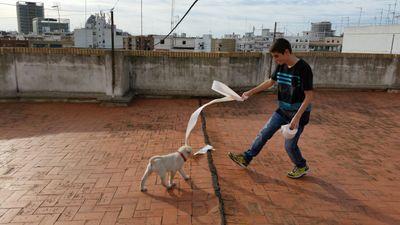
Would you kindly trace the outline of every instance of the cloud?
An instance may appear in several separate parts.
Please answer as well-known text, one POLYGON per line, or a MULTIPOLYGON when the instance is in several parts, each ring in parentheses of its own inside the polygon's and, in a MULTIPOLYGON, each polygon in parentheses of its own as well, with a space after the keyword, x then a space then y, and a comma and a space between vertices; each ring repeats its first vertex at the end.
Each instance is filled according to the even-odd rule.
MULTIPOLYGON (((360 9, 356 7, 363 7, 362 23, 373 23, 375 16, 380 17, 379 8, 387 8, 388 0, 340 0, 336 1, 332 0, 232 0, 200 0, 179 27, 177 32, 184 32, 193 36, 211 32, 216 36, 221 36, 226 33, 243 33, 250 30, 254 26, 258 29, 262 27, 273 29, 274 22, 278 21, 278 27, 281 31, 286 30, 292 33, 297 33, 310 28, 310 22, 327 21, 332 21, 336 30, 348 22, 353 24, 358 22, 360 9)), ((171 0, 143 0, 143 29, 145 34, 166 34, 170 31, 171 9, 171 0)), ((134 34, 140 34, 140 0, 120 0, 115 9, 115 22, 119 28, 134 34)), ((85 6, 83 0, 60 1, 61 10, 69 10, 61 12, 61 17, 70 18, 72 29, 83 26, 85 21, 85 6)), ((17 30, 15 7, 0 5, 0 30, 17 30)), ((114 5, 116 1, 102 0, 87 0, 87 18, 92 12, 107 11, 114 5)), ((191 0, 175 0, 175 15, 181 17, 194 1, 191 0)), ((58 17, 57 12, 53 10, 45 10, 46 17, 58 17)), ((55 0, 42 0, 46 8, 50 8, 55 0)), ((0 0, 0 2, 15 4, 16 1, 0 0)))

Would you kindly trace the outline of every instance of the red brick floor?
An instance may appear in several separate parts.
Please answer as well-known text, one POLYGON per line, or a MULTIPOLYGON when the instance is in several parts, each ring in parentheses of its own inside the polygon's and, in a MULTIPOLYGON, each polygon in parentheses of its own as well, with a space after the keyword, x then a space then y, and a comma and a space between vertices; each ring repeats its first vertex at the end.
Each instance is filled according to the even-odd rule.
MULTIPOLYGON (((180 176, 176 177, 177 188, 168 192, 160 184, 160 180, 153 174, 148 181, 148 193, 139 192, 139 183, 149 159, 152 155, 174 152, 183 142, 185 129, 190 115, 198 106, 198 100, 135 100, 129 108, 108 108, 93 104, 35 103, 0 103, 0 224, 54 224, 58 225, 93 224, 138 224, 219 224, 220 218, 218 208, 218 202, 213 190, 206 156, 190 160, 185 165, 185 170, 193 179, 186 183, 180 176)), ((191 144, 196 150, 204 145, 204 138, 199 125, 191 135, 191 144)))
MULTIPOLYGON (((198 106, 198 100, 147 100, 134 100, 129 108, 111 108, 90 104, 39 103, 0 103, 0 224, 188 224, 220 224, 218 204, 212 185, 206 157, 193 158, 185 164, 185 170, 193 178, 187 183, 179 175, 176 179, 177 188, 169 192, 160 185, 160 180, 153 174, 148 181, 149 193, 139 192, 139 183, 149 157, 174 151, 183 143, 185 128, 190 115, 198 106)), ((304 132, 300 144, 303 154, 308 160, 312 173, 300 180, 290 180, 284 175, 292 166, 283 148, 283 138, 278 134, 274 136, 248 169, 242 169, 230 162, 226 155, 227 151, 240 152, 248 147, 257 133, 275 109, 275 95, 261 94, 243 103, 229 102, 211 106, 206 109, 207 129, 212 144, 217 150, 212 154, 218 171, 228 224, 400 224, 400 180, 398 176, 400 157, 400 94, 378 92, 318 92, 310 123, 304 132)), ((198 124, 191 137, 192 146, 196 149, 204 145, 204 137, 198 124)))
POLYGON ((213 156, 218 171, 222 194, 224 200, 227 220, 228 224, 346 224, 372 225, 385 224, 395 225, 400 223, 400 94, 377 92, 317 92, 310 123, 306 128, 300 141, 300 145, 303 155, 307 160, 312 171, 310 175, 298 180, 292 180, 286 177, 286 173, 292 166, 283 146, 283 137, 278 133, 269 141, 262 151, 253 161, 248 169, 242 169, 229 160, 226 155, 228 151, 239 152, 246 150, 276 107, 276 96, 263 94, 254 97, 243 103, 232 102, 211 106, 206 110, 207 128, 212 144, 216 149, 213 156))

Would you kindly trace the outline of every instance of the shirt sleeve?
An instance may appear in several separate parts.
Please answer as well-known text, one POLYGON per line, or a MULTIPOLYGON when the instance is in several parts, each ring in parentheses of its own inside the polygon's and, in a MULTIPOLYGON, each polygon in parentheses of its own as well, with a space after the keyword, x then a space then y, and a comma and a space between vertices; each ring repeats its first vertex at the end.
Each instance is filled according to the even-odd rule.
POLYGON ((279 65, 277 65, 275 69, 270 78, 275 81, 277 81, 277 74, 279 70, 279 65))
POLYGON ((303 80, 302 85, 303 83, 303 90, 307 91, 308 90, 313 90, 313 75, 311 67, 307 64, 304 68, 303 75, 302 73, 303 80))

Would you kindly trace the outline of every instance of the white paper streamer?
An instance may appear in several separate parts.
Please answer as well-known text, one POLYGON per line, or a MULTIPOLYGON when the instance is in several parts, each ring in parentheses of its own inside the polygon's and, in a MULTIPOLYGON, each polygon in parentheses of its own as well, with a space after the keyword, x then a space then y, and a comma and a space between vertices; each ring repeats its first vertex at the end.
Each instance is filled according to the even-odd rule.
POLYGON ((215 99, 202 106, 195 111, 191 116, 188 123, 186 131, 185 140, 185 145, 189 145, 188 141, 191 132, 195 126, 197 122, 198 116, 199 116, 201 111, 206 107, 212 104, 220 102, 224 102, 236 100, 237 101, 243 101, 243 99, 235 92, 226 85, 221 82, 213 80, 212 89, 213 90, 225 96, 225 97, 217 99, 215 99))
POLYGON ((209 145, 207 145, 205 146, 195 153, 193 154, 196 155, 200 154, 204 154, 209 150, 214 150, 213 146, 209 145))

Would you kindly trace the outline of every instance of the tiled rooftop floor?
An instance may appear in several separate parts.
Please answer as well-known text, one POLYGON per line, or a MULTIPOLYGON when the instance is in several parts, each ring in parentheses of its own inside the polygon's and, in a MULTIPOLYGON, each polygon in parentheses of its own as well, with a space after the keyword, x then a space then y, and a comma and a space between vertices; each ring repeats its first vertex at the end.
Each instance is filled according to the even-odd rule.
POLYGON ((358 224, 363 225, 392 224, 400 224, 400 163, 400 95, 380 92, 321 92, 316 95, 310 123, 303 132, 299 145, 311 169, 311 174, 300 180, 293 180, 286 177, 286 173, 293 167, 284 149, 283 138, 279 132, 269 141, 262 151, 252 162, 247 170, 238 167, 225 156, 228 151, 241 152, 249 147, 258 132, 276 108, 275 95, 261 95, 242 103, 231 102, 213 107, 207 110, 207 130, 212 143, 217 150, 213 157, 218 169, 223 196, 225 202, 228 224, 358 224))
MULTIPOLYGON (((185 165, 185 170, 192 178, 191 182, 185 182, 181 177, 176 176, 177 189, 168 192, 161 186, 160 181, 154 174, 148 180, 148 193, 139 192, 139 182, 150 157, 157 154, 166 154, 177 150, 183 142, 184 134, 189 116, 198 106, 198 100, 135 100, 129 108, 108 108, 93 104, 31 103, 0 103, 0 224, 135 224, 217 224, 219 220, 218 201, 214 194, 207 160, 205 156, 188 161, 185 165)), ((197 149, 204 145, 201 129, 196 129, 191 137, 192 146, 197 149)))
MULTIPOLYGON (((198 106, 198 100, 171 100, 138 99, 127 108, 110 108, 92 104, 34 103, 0 103, 0 224, 220 224, 218 201, 214 193, 206 156, 193 158, 185 164, 185 170, 193 178, 188 183, 177 175, 178 188, 168 192, 161 186, 158 178, 153 174, 148 181, 149 193, 139 192, 139 183, 149 157, 174 151, 183 143, 185 129, 190 115, 198 106)), ((318 92, 310 121, 299 144, 313 172, 302 180, 289 180, 284 173, 292 167, 283 147, 283 138, 277 133, 246 171, 231 163, 226 156, 227 151, 239 152, 245 150, 276 107, 274 95, 261 94, 243 103, 229 102, 211 106, 206 109, 207 132, 214 147, 213 157, 218 171, 228 224, 400 224, 400 180, 398 176, 400 169, 400 94, 379 92, 318 92)), ((195 150, 205 145, 203 134, 198 123, 191 136, 191 143, 195 150)))

